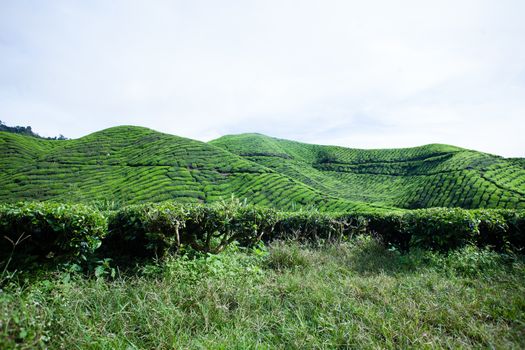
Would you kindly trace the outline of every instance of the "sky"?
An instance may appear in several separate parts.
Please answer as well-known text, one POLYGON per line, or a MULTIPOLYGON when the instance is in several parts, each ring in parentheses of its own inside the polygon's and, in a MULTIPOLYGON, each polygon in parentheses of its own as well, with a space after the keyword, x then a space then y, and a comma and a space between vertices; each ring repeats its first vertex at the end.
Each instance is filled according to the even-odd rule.
POLYGON ((228 134, 254 132, 306 142, 360 148, 391 148, 416 146, 431 143, 444 143, 510 157, 525 157, 525 0, 357 1, 308 0, 134 1, 60 1, 0 0, 0 120, 9 125, 29 125, 41 135, 75 138, 109 127, 120 125, 140 125, 171 134, 207 141, 228 134))

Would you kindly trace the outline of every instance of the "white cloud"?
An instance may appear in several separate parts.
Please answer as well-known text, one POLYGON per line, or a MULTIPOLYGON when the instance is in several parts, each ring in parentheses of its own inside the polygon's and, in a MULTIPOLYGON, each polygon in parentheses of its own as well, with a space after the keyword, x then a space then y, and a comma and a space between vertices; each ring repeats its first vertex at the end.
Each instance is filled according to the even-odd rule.
POLYGON ((521 1, 366 1, 195 1, 97 1, 91 2, 55 1, 1 2, 0 7, 0 119, 11 124, 30 125, 43 134, 76 137, 107 127, 122 124, 136 124, 183 136, 206 140, 227 133, 257 131, 280 137, 353 147, 402 147, 434 142, 448 143, 508 156, 525 156, 525 142, 520 132, 525 130, 525 48, 522 44, 525 28, 521 16, 525 11, 525 3, 521 1))

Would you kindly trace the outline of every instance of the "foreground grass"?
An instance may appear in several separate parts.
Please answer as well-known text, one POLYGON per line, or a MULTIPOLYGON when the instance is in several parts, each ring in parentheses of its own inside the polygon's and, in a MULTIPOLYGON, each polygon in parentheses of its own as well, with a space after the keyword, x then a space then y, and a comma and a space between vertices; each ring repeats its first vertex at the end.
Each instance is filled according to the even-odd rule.
POLYGON ((110 280, 83 277, 62 272, 37 278, 31 282, 18 281, 4 287, 0 295, 0 348, 44 348, 161 349, 182 348, 225 349, 268 348, 482 348, 525 348, 525 266, 522 259, 470 248, 455 252, 446 257, 428 252, 415 252, 405 255, 387 250, 370 238, 361 238, 354 241, 320 247, 307 246, 292 242, 277 242, 266 248, 243 250, 235 247, 218 256, 173 257, 165 261, 141 267, 138 272, 110 280))

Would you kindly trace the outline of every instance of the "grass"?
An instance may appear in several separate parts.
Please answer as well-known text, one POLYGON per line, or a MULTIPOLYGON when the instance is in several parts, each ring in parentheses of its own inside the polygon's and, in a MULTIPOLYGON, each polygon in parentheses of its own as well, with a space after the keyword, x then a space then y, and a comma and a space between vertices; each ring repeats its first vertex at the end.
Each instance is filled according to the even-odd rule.
POLYGON ((172 256, 163 261, 142 265, 127 273, 117 273, 114 279, 109 277, 110 271, 102 271, 99 278, 83 276, 68 270, 12 278, 0 294, 0 348, 32 348, 161 349, 182 348, 227 349, 274 348, 281 349, 332 348, 486 348, 517 349, 525 347, 525 267, 523 258, 468 247, 445 256, 426 251, 413 251, 405 255, 387 249, 370 237, 360 237, 347 242, 316 246, 301 244, 294 241, 278 242, 248 250, 233 246, 223 254, 172 256))
POLYGON ((467 208, 525 208, 525 170, 522 159, 509 159, 452 146, 435 144, 418 147, 401 149, 363 150, 332 146, 312 145, 255 134, 225 136, 207 143, 157 132, 146 128, 127 126, 121 126, 103 130, 81 138, 72 140, 46 140, 0 131, 0 201, 41 200, 88 202, 109 200, 128 204, 175 199, 184 202, 211 202, 230 198, 232 194, 239 198, 247 198, 249 203, 291 210, 303 207, 316 207, 323 211, 344 212, 355 210, 380 210, 384 208, 460 207, 467 208))

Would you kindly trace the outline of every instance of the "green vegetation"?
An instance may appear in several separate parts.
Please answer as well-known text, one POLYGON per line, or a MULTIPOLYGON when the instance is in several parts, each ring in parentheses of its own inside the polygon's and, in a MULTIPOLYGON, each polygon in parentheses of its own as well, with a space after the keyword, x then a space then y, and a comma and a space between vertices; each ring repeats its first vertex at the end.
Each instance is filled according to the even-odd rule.
POLYGON ((33 137, 44 139, 53 140, 64 140, 67 138, 62 135, 57 136, 59 137, 45 137, 47 138, 42 137, 36 133, 32 130, 31 126, 8 126, 1 121, 0 122, 0 131, 18 134, 27 135, 33 137))
POLYGON ((364 150, 332 146, 313 145, 273 138, 258 134, 244 134, 221 137, 211 143, 308 185, 331 195, 347 200, 374 203, 402 208, 449 207, 478 208, 525 208, 525 170, 521 159, 509 159, 451 146, 435 144, 412 148, 400 149, 364 150))
POLYGON ((405 251, 413 247, 442 251, 446 251, 468 245, 474 245, 502 250, 507 249, 517 250, 525 248, 525 211, 499 210, 467 210, 456 208, 434 208, 403 212, 381 213, 360 213, 326 214, 313 211, 281 212, 265 208, 242 205, 235 201, 220 203, 208 206, 198 205, 179 205, 172 203, 149 204, 123 208, 109 218, 109 228, 108 245, 127 252, 131 256, 143 255, 149 250, 157 256, 162 256, 166 251, 177 251, 181 244, 191 246, 197 250, 207 252, 218 252, 234 240, 245 246, 256 244, 259 240, 270 241, 277 239, 293 239, 312 242, 327 242, 340 241, 359 234, 369 234, 380 238, 387 245, 405 251), (124 247, 120 242, 126 242, 124 247))
POLYGON ((2 153, 0 173, 0 201, 37 200, 51 200, 65 202, 113 201, 120 203, 158 202, 173 199, 185 203, 212 202, 230 198, 232 194, 239 198, 247 198, 251 203, 285 209, 303 206, 339 206, 346 209, 370 207, 368 205, 344 200, 328 195, 279 173, 214 146, 205 143, 156 132, 150 129, 135 127, 115 127, 76 140, 54 141, 44 140, 8 133, 0 132, 0 149, 2 153))
POLYGON ((16 205, 0 205, 0 235, 3 239, 0 248, 0 259, 8 256, 12 259, 14 252, 19 257, 18 264, 36 259, 57 257, 58 259, 68 261, 78 259, 86 260, 101 245, 102 239, 107 230, 106 218, 95 208, 79 204, 73 205, 68 205, 52 203, 20 203, 16 205))
POLYGON ((407 149, 362 150, 331 146, 311 145, 254 134, 228 136, 206 143, 160 133, 146 128, 124 126, 107 129, 75 140, 46 140, 0 131, 0 201, 11 202, 22 200, 46 200, 87 203, 105 201, 127 204, 176 200, 183 203, 216 202, 234 195, 253 204, 287 210, 310 207, 329 212, 400 208, 408 209, 432 207, 493 208, 525 209, 525 170, 522 159, 509 159, 446 145, 430 145, 407 149))
POLYGON ((206 144, 133 126, 111 128, 74 140, 48 140, 0 131, 0 340, 0 348, 114 348, 118 349, 219 348, 523 348, 525 317, 525 160, 508 159, 446 145, 430 145, 408 149, 362 150, 305 144, 253 134, 226 136, 206 144))
POLYGON ((315 211, 286 212, 250 205, 234 199, 206 205, 200 204, 182 204, 175 202, 152 203, 129 206, 103 213, 92 207, 76 204, 36 203, 32 202, 0 205, 0 235, 6 239, 0 250, 0 258, 13 259, 20 267, 25 267, 26 263, 71 261, 88 266, 93 259, 120 258, 126 261, 133 261, 138 258, 162 257, 171 252, 177 252, 183 247, 190 247, 196 251, 207 253, 218 253, 234 242, 244 247, 251 247, 262 241, 268 242, 279 239, 293 239, 305 242, 338 242, 362 234, 378 237, 386 245, 402 251, 414 248, 421 248, 444 252, 469 245, 488 247, 500 251, 510 250, 517 251, 525 248, 525 211, 505 210, 468 210, 456 208, 436 208, 382 213, 377 212, 322 213, 315 211))
POLYGON ((246 250, 233 245, 218 256, 187 252, 180 256, 169 256, 161 261, 140 266, 130 272, 88 278, 66 269, 8 283, 0 294, 0 348, 34 349, 38 348, 67 349, 89 348, 120 349, 170 349, 174 348, 227 349, 387 348, 482 348, 519 349, 525 347, 523 328, 525 321, 525 267, 523 259, 469 246, 446 255, 418 250, 405 254, 390 250, 371 238, 360 236, 349 241, 320 246, 277 241, 267 247, 261 246, 246 250))

